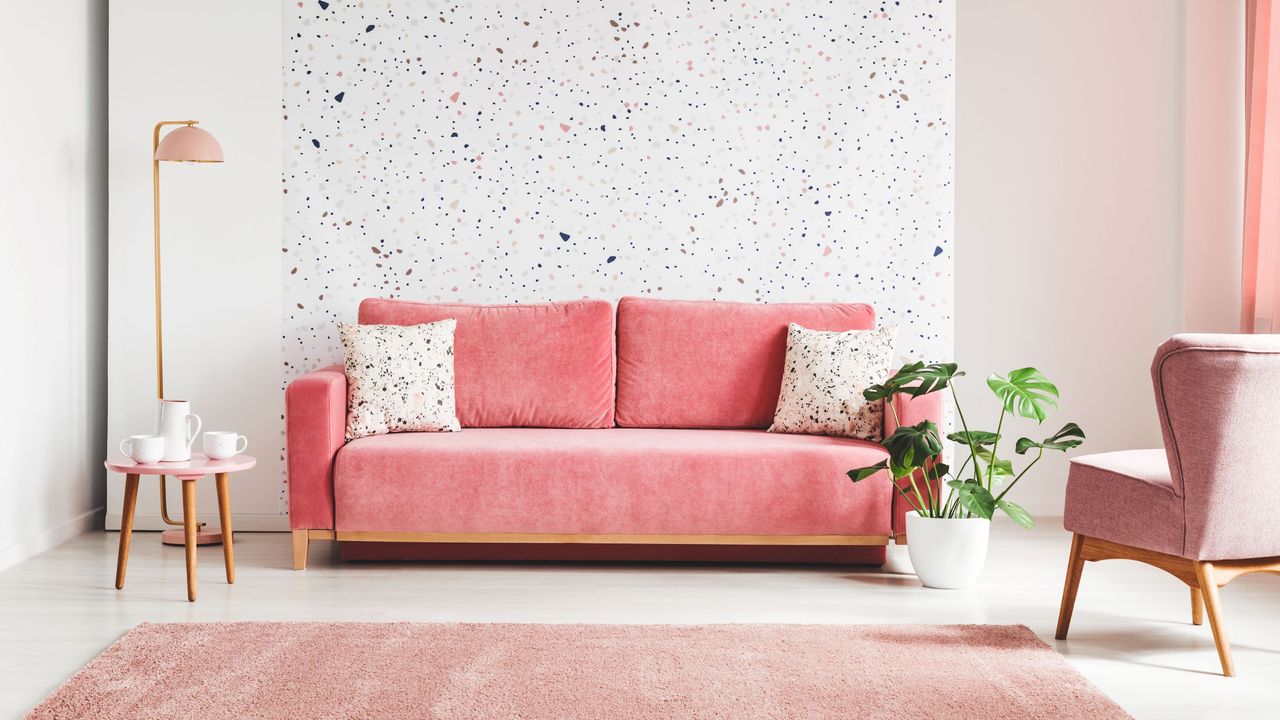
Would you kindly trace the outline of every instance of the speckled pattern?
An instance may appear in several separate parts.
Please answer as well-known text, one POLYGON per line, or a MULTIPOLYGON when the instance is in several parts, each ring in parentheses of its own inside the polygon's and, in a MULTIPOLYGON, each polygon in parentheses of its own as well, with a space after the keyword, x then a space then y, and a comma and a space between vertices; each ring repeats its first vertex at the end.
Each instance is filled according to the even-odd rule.
POLYGON ((348 382, 346 437, 348 441, 369 435, 413 431, 460 431, 459 421, 456 416, 453 342, 456 320, 446 320, 409 326, 340 324, 339 333, 345 356, 345 369, 348 382))
POLYGON ((340 623, 248 623, 141 624, 105 651, 32 712, 29 719, 165 718, 173 720, 274 719, 561 718, 866 718, 969 719, 1084 718, 1106 720, 1130 717, 1022 625, 627 625, 340 623))
POLYGON ((861 393, 872 384, 882 382, 889 376, 898 326, 885 326, 871 330, 836 332, 812 330, 791 322, 788 331, 785 364, 777 408, 769 432, 816 434, 842 436, 878 441, 883 437, 884 401, 867 401, 861 393))
POLYGON ((954 6, 952 1, 649 2, 618 4, 489 0, 453 4, 391 0, 306 0, 284 4, 284 238, 284 379, 336 360, 336 321, 353 320, 359 300, 373 295, 439 302, 524 302, 632 295, 759 302, 869 302, 882 320, 902 326, 898 352, 903 359, 950 360, 952 323, 954 6))

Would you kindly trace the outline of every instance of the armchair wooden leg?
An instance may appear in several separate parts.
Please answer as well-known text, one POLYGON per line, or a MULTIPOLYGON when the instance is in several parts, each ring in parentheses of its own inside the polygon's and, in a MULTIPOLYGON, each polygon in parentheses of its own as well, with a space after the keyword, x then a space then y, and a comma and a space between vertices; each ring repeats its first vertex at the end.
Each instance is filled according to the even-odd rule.
POLYGON ((1192 624, 1198 626, 1203 624, 1203 620, 1204 602, 1201 590, 1199 588, 1191 587, 1190 591, 1192 618, 1192 624))
POLYGON ((292 529, 292 546, 293 568, 296 570, 302 570, 306 569, 308 557, 309 539, 309 529, 292 529))
POLYGON ((1208 614, 1211 627, 1224 676, 1235 677, 1235 672, 1228 636, 1222 616, 1218 587, 1215 580, 1213 563, 1204 561, 1195 563, 1196 576, 1208 614))
POLYGON ((1083 542, 1084 538, 1078 532, 1073 535, 1067 571, 1064 586, 1055 638, 1061 640, 1066 639, 1072 617, 1076 597, 1085 560, 1082 554, 1083 542))

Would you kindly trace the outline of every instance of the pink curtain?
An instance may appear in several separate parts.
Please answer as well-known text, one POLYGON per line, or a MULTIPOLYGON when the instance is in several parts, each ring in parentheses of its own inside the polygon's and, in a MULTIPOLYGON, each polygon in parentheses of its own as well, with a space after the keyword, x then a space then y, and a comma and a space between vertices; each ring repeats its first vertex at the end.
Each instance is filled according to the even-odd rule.
POLYGON ((1274 7, 1272 0, 1247 0, 1245 101, 1246 105, 1246 179, 1245 190, 1241 328, 1242 332, 1265 333, 1280 332, 1280 8, 1274 7))

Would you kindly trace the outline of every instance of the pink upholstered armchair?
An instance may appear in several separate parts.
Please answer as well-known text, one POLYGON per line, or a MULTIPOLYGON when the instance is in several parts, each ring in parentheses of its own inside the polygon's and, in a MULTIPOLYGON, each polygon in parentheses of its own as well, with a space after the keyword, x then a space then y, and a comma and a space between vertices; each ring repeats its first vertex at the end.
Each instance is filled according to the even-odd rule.
POLYGON ((1193 624, 1200 625, 1206 605, 1224 676, 1235 673, 1217 590, 1242 574, 1280 571, 1280 421, 1280 336, 1186 334, 1173 337, 1158 348, 1151 371, 1165 448, 1116 452, 1077 457, 1071 462, 1063 524, 1074 534, 1056 636, 1066 638, 1084 562, 1115 558, 1138 560, 1167 571, 1190 586, 1193 624))

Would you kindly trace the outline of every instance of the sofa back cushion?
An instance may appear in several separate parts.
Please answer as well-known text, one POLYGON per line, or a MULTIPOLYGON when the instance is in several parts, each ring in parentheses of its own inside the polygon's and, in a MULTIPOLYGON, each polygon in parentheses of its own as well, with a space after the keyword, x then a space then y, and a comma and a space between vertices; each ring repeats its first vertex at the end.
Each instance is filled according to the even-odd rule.
POLYGON ((454 343, 457 418, 463 427, 527 427, 592 428, 614 426, 614 312, 609 301, 588 299, 561 303, 501 305, 439 304, 368 298, 359 305, 360 324, 412 325, 452 318, 457 320, 454 343))
POLYGON ((716 428, 765 428, 772 422, 781 384, 785 356, 788 325, 793 322, 814 330, 840 331, 873 329, 875 314, 870 305, 833 303, 777 304, 736 303, 716 301, 672 301, 627 297, 618 302, 617 425, 627 427, 716 428))

